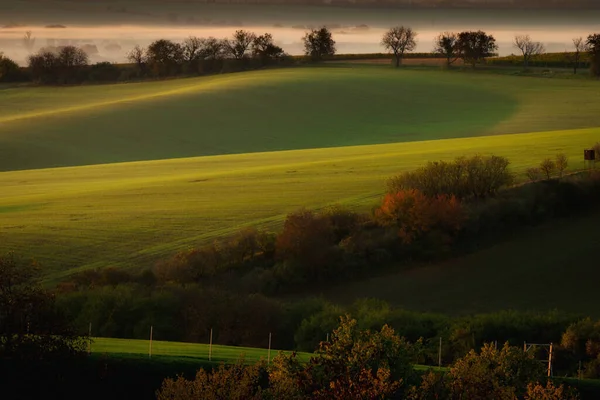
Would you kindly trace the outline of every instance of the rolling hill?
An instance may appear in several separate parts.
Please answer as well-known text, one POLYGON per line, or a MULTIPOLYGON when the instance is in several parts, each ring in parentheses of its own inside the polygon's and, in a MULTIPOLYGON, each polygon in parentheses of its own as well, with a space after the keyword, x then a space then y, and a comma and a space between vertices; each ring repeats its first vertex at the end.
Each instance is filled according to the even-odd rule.
POLYGON ((0 90, 0 171, 19 170, 199 156, 390 143, 594 127, 600 126, 600 98, 596 82, 408 70, 394 71, 384 67, 333 67, 303 68, 263 71, 157 82, 100 86, 17 88, 0 90))

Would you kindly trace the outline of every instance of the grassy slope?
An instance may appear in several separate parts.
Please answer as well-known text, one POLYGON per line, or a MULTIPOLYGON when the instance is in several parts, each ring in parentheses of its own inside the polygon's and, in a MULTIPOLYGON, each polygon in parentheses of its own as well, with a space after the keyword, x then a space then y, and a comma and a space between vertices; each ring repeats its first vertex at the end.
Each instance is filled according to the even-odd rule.
POLYGON ((388 301, 393 304, 415 310, 466 314, 511 309, 528 310, 548 310, 555 309, 600 318, 600 292, 596 289, 600 278, 598 266, 598 238, 596 234, 600 218, 600 213, 588 216, 556 221, 518 233, 510 240, 462 258, 400 273, 372 278, 364 281, 341 285, 324 293, 327 297, 342 302, 351 302, 358 297, 377 297, 388 301))
POLYGON ((23 255, 36 257, 46 268, 48 279, 55 280, 75 270, 112 265, 122 267, 148 265, 153 261, 177 251, 234 231, 241 226, 259 224, 276 227, 287 213, 300 207, 319 208, 335 202, 367 210, 378 201, 383 191, 386 178, 401 170, 413 169, 426 161, 479 152, 506 155, 512 160, 517 171, 561 150, 570 155, 572 168, 582 168, 581 149, 600 137, 600 129, 579 130, 378 145, 208 157, 0 173, 3 188, 0 202, 0 251, 12 249, 23 255))
MULTIPOLYGON (((164 356, 209 361, 209 345, 205 344, 191 343, 158 341, 154 340, 152 344, 152 356, 164 356)), ((95 338, 92 347, 92 353, 125 354, 148 354, 149 350, 149 341, 144 340, 95 338)), ((262 359, 268 360, 268 350, 266 349, 213 345, 212 350, 212 361, 229 363, 234 362, 243 356, 245 361, 253 363, 262 359)), ((309 360, 310 354, 308 353, 297 353, 300 360, 309 360)), ((271 352, 271 358, 277 355, 278 351, 273 349, 271 352)))
POLYGON ((139 84, 56 88, 21 88, 0 90, 0 171, 208 155, 399 142, 592 127, 600 126, 600 84, 591 81, 581 82, 431 71, 395 71, 386 67, 331 67, 325 68, 303 68, 257 72, 139 84))

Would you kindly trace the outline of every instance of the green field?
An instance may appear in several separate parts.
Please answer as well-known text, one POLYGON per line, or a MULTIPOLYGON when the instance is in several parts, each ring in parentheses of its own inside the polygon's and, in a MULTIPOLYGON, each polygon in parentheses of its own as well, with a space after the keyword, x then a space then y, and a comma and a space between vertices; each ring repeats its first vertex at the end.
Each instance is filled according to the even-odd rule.
POLYGON ((56 281, 75 271, 105 266, 128 267, 151 266, 155 261, 252 224, 276 229, 288 213, 301 207, 318 208, 337 203, 367 211, 380 200, 386 179, 399 171, 412 169, 428 161, 476 153, 492 153, 510 157, 517 172, 561 151, 570 155, 572 169, 582 168, 581 150, 600 139, 600 82, 575 81, 416 70, 393 71, 384 67, 349 67, 345 66, 268 71, 138 84, 60 88, 20 88, 0 90, 0 166, 4 169, 37 169, 1 172, 2 192, 0 199, 0 251, 13 250, 27 257, 35 257, 44 267, 48 281, 56 281), (102 164, 113 161, 226 152, 245 153, 152 161, 102 164), (41 169, 58 163, 99 165, 41 169), (273 151, 277 149, 319 147, 315 149, 273 151))
POLYGON ((198 156, 390 143, 594 127, 600 126, 600 83, 592 81, 570 81, 415 70, 396 71, 385 67, 332 66, 325 68, 302 68, 262 71, 158 82, 99 86, 18 88, 0 90, 0 171, 198 156))
MULTIPOLYGON (((212 347, 212 356, 209 361, 209 344, 157 341, 153 339, 152 346, 152 356, 159 356, 194 361, 221 363, 219 362, 232 363, 238 360, 242 357, 246 362, 253 363, 263 359, 268 361, 269 353, 267 349, 214 345, 212 347)), ((146 355, 150 356, 150 340, 117 339, 107 338, 93 338, 92 349, 92 353, 100 354, 119 355, 131 354, 134 355, 146 355)), ((297 354, 300 360, 307 361, 312 354, 299 352, 297 354)), ((272 349, 270 353, 271 359, 278 354, 278 350, 272 349)))

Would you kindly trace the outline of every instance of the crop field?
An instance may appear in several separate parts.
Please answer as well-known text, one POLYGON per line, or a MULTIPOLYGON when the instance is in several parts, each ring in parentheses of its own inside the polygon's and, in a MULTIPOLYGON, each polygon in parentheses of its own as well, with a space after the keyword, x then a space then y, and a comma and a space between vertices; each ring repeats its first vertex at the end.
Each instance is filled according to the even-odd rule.
POLYGON ((49 281, 57 281, 78 270, 109 266, 128 268, 147 266, 178 251, 221 237, 251 224, 277 230, 286 214, 301 207, 320 208, 336 203, 366 211, 378 203, 384 190, 386 179, 399 171, 413 169, 428 161, 478 153, 509 156, 517 173, 560 151, 569 154, 572 169, 582 168, 581 151, 600 139, 600 83, 592 81, 573 81, 419 70, 394 71, 378 66, 349 66, 268 71, 138 84, 60 88, 19 88, 0 90, 0 159, 2 190, 0 201, 0 252, 11 250, 40 262, 49 281), (56 165, 97 164, 77 167, 46 168, 56 165), (116 162, 158 158, 168 159, 137 162, 116 162), (216 154, 188 159, 183 156, 216 154))

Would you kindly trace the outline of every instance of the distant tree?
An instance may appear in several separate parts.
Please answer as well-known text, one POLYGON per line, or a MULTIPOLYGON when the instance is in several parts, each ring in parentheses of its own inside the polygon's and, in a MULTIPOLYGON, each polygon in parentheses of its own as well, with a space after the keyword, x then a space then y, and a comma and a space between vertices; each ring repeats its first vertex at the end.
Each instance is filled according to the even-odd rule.
POLYGON ((441 34, 435 39, 434 48, 434 53, 442 55, 446 58, 446 63, 449 68, 459 57, 458 52, 458 36, 456 33, 446 32, 441 34))
POLYGON ((160 39, 150 44, 146 52, 148 65, 153 75, 160 77, 163 77, 177 74, 183 61, 183 50, 180 44, 164 39, 160 39))
POLYGON ((58 60, 60 67, 66 69, 70 70, 87 66, 89 63, 89 57, 87 53, 82 49, 74 46, 65 46, 60 49, 58 55, 58 60))
POLYGON ((385 49, 393 52, 395 59, 395 63, 396 67, 399 67, 405 52, 412 51, 416 48, 416 40, 417 33, 409 27, 398 26, 389 29, 384 35, 381 42, 385 49))
POLYGON ((209 37, 203 41, 203 45, 201 51, 202 54, 205 59, 214 60, 222 59, 225 53, 226 47, 224 41, 213 37, 209 37))
POLYGON ((304 51, 306 55, 310 56, 313 61, 321 61, 326 56, 333 56, 336 51, 335 42, 332 37, 332 33, 325 27, 318 29, 314 29, 306 33, 302 40, 304 45, 304 51))
POLYGON ((517 35, 514 39, 513 46, 517 48, 522 52, 523 56, 523 65, 526 70, 532 57, 541 54, 545 51, 544 45, 540 42, 535 42, 531 39, 529 35, 517 35))
POLYGON ((73 83, 82 81, 85 78, 80 74, 89 63, 89 57, 83 50, 74 46, 64 46, 53 51, 41 49, 38 53, 29 57, 29 68, 34 80, 45 83, 73 83))
POLYGON ((560 153, 556 155, 554 163, 557 171, 560 179, 563 175, 568 166, 568 158, 566 154, 564 153, 560 153))
POLYGON ((282 48, 274 44, 272 35, 268 33, 263 34, 265 35, 256 36, 251 46, 252 56, 261 60, 263 64, 266 64, 273 60, 279 59, 284 56, 284 52, 282 48))
POLYGON ((549 181, 556 168, 556 166, 555 161, 549 158, 547 158, 542 161, 540 165, 540 169, 549 181))
POLYGON ((22 261, 13 254, 9 253, 0 257, 0 358, 42 360, 65 359, 84 354, 86 348, 87 340, 74 334, 67 320, 58 311, 55 305, 54 296, 42 288, 38 280, 39 270, 35 264, 22 261))
POLYGON ((51 83, 56 81, 56 71, 58 67, 58 59, 55 53, 48 51, 41 50, 36 54, 28 57, 28 67, 34 81, 44 83, 51 83))
POLYGON ((474 69, 477 63, 480 63, 485 60, 485 58, 492 56, 498 48, 495 38, 491 35, 489 35, 482 31, 466 31, 458 34, 458 39, 457 46, 459 57, 463 59, 466 64, 471 64, 474 69))
POLYGON ((18 80, 20 77, 20 68, 16 62, 0 53, 0 82, 8 82, 18 80))
POLYGON ((127 60, 135 65, 137 71, 139 75, 143 75, 147 61, 147 57, 146 50, 137 44, 135 47, 128 52, 127 56, 127 60))
POLYGON ((202 49, 204 45, 204 39, 193 36, 191 36, 184 40, 182 47, 182 53, 184 61, 191 63, 196 61, 202 58, 203 54, 202 53, 202 49))
POLYGON ((35 44, 36 40, 33 36, 32 32, 31 31, 27 31, 24 36, 23 39, 23 45, 28 52, 32 54, 35 44))
POLYGON ((582 37, 578 37, 572 39, 575 51, 574 54, 573 58, 573 62, 574 74, 577 74, 577 70, 578 70, 581 59, 581 55, 586 49, 586 44, 583 38, 582 37))
POLYGON ((227 53, 235 59, 239 60, 245 58, 252 44, 256 38, 255 34, 251 32, 243 30, 237 30, 234 34, 232 39, 226 39, 224 43, 227 53))
POLYGON ((592 34, 588 36, 586 43, 586 47, 591 59, 591 69, 592 75, 597 76, 595 77, 600 77, 600 34, 592 34))
POLYGON ((186 72, 198 72, 198 67, 199 63, 204 57, 203 50, 205 39, 196 37, 194 36, 190 36, 183 41, 182 48, 182 54, 185 65, 186 72))

